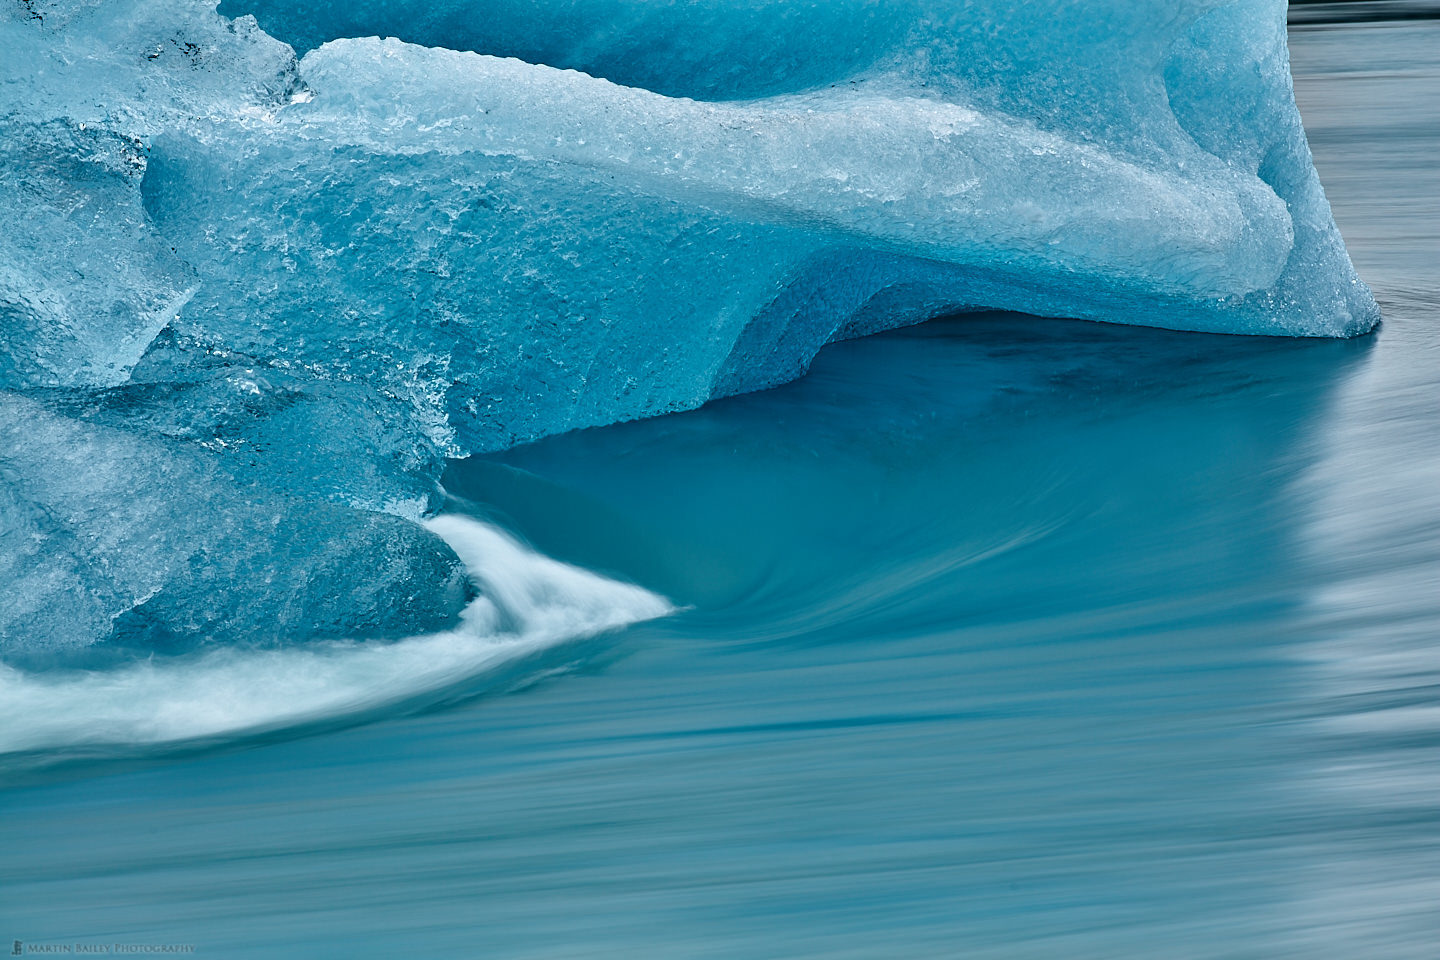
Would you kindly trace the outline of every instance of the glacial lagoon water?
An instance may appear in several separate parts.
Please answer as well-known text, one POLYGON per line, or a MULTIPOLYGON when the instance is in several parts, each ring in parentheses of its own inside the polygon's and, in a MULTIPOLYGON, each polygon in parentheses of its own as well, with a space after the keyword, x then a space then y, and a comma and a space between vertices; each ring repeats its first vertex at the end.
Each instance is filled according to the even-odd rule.
MULTIPOLYGON (((1353 258, 1386 314, 1377 334, 1351 341, 1236 338, 991 314, 958 317, 826 348, 804 380, 679 415, 577 433, 451 466, 452 511, 504 527, 547 556, 666 597, 676 613, 583 642, 540 644, 457 685, 246 736, 59 753, 43 750, 0 758, 0 937, 33 943, 194 945, 196 956, 1274 958, 1430 958, 1440 938, 1440 322, 1440 23, 1298 27, 1291 36, 1297 95, 1319 168, 1353 258)), ((113 688, 72 704, 77 723, 119 714, 113 688)))

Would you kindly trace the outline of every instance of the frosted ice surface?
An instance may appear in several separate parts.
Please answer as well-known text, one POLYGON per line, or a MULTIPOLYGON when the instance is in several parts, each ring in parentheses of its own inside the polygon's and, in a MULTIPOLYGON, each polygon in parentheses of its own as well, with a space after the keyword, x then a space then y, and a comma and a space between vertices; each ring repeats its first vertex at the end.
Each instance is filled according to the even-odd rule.
POLYGON ((402 518, 278 494, 232 476, 202 448, 188 448, 57 413, 32 399, 0 393, 0 574, 0 634, 13 644, 6 655, 31 663, 94 663, 105 654, 132 650, 181 652, 203 644, 410 634, 442 625, 463 606, 465 590, 458 558, 438 537, 402 518))
POLYGON ((201 633, 221 639, 269 637, 282 604, 286 636, 402 631, 443 620, 457 609, 453 554, 410 522, 434 510, 441 457, 494 449, 559 431, 670 411, 795 378, 824 343, 957 310, 990 308, 1216 332, 1342 336, 1368 331, 1379 312, 1351 267, 1313 168, 1290 90, 1282 1, 1137 3, 754 0, 655 5, 636 0, 226 3, 224 17, 200 0, 23 0, 0 11, 0 208, 9 227, 0 268, 0 378, 13 439, 0 456, 1 576, 19 585, 0 614, 5 651, 201 633), (368 570, 350 560, 369 550, 393 559, 368 570), (46 471, 70 471, 63 495, 46 471), (333 606, 354 590, 355 615, 333 606))

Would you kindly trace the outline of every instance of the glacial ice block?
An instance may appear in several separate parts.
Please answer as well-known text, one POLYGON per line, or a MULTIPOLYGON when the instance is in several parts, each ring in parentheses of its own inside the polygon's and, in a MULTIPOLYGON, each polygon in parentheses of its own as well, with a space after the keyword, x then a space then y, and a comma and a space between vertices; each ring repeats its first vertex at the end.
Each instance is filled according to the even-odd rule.
POLYGON ((369 636, 402 636, 445 625, 465 601, 464 574, 451 548, 423 528, 401 518, 270 492, 231 473, 202 446, 179 446, 98 422, 93 408, 59 412, 28 398, 0 392, 0 583, 0 637, 7 639, 7 658, 36 663, 93 663, 99 651, 183 652, 204 644, 369 636))
MULTIPOLYGON (((0 10, 0 213, 10 226, 0 263, 0 389, 59 424, 46 435, 90 452, 99 499, 125 497, 102 467, 120 455, 160 477, 181 469, 201 476, 219 528, 262 529, 247 519, 256 502, 351 512, 372 532, 374 510, 413 520, 434 509, 441 457, 495 449, 560 431, 666 412, 796 378, 824 343, 957 311, 991 308, 1210 332, 1346 337, 1372 328, 1379 311, 1350 264, 1312 165, 1290 89, 1282 0, 1095 3, 1072 0, 762 0, 653 4, 644 0, 227 2, 228 19, 202 0, 27 0, 0 10)), ((165 597, 165 618, 233 638, 267 630, 264 591, 235 590, 235 603, 206 606, 234 545, 197 552, 161 535, 152 578, 113 595, 165 597)), ((48 511, 29 491, 48 462, 0 452, 18 518, 48 511)), ((373 585, 450 577, 435 557, 347 573, 373 585)), ((302 572, 310 549, 285 546, 277 525, 244 548, 288 552, 302 572)), ((413 610, 454 611, 448 587, 434 585, 413 610)), ((26 578, 35 611, 66 580, 26 578)), ((118 623, 125 610, 106 599, 86 623, 118 623)), ((306 600, 296 622, 339 622, 306 600)), ((189 522, 157 510, 146 520, 165 532, 189 522)), ((33 541, 22 530, 0 544, 12 552, 33 541)))

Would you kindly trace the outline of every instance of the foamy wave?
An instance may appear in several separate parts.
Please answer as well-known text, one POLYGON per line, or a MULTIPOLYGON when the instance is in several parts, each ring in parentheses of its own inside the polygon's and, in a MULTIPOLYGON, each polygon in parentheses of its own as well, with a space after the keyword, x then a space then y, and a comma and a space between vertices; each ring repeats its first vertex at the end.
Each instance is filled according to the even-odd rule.
POLYGON ((111 670, 53 675, 27 672, 0 665, 0 753, 93 744, 151 744, 224 735, 309 722, 381 705, 454 683, 544 647, 665 615, 672 609, 664 599, 637 586, 617 582, 533 552, 495 528, 458 516, 443 516, 426 524, 456 550, 482 594, 464 610, 457 628, 389 643, 342 642, 262 651, 221 649, 187 660, 149 661, 111 670))

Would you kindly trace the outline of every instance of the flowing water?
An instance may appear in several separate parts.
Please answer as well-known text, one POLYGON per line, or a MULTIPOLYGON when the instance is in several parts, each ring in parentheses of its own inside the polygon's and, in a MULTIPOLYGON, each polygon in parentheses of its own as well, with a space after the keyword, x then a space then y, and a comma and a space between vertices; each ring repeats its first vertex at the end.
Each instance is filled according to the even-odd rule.
POLYGON ((1430 958, 1440 954, 1440 166, 1440 22, 1297 27, 1291 35, 1299 102, 1341 229, 1387 315, 1378 335, 1349 342, 1209 336, 1002 315, 963 316, 827 348, 802 382, 671 417, 574 434, 451 467, 454 514, 436 527, 468 557, 485 592, 457 631, 374 650, 324 649, 277 658, 148 665, 56 692, 11 686, 0 741, 0 936, 39 945, 175 945, 205 956, 1271 958, 1430 958))

